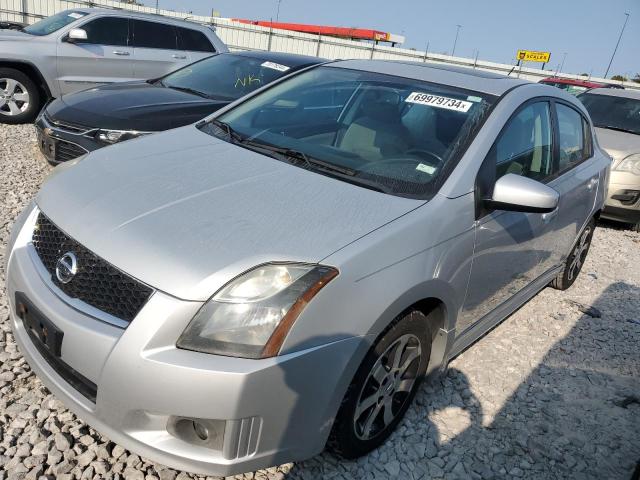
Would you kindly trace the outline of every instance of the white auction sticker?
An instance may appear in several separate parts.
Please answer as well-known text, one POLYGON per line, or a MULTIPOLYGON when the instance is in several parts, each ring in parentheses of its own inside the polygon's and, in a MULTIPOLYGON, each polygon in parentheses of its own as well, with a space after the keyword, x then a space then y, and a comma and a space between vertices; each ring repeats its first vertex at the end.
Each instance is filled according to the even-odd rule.
POLYGON ((75 19, 79 19, 83 17, 84 15, 77 13, 73 12, 69 14, 68 15, 68 16, 75 19))
POLYGON ((462 112, 467 112, 473 104, 472 102, 436 95, 418 92, 413 92, 406 98, 405 102, 413 103, 462 112))
POLYGON ((276 63, 268 61, 265 62, 260 65, 264 67, 280 71, 280 72, 284 72, 289 71, 290 67, 276 63))
POLYGON ((432 175, 436 170, 436 168, 432 166, 421 163, 416 167, 416 170, 432 175))

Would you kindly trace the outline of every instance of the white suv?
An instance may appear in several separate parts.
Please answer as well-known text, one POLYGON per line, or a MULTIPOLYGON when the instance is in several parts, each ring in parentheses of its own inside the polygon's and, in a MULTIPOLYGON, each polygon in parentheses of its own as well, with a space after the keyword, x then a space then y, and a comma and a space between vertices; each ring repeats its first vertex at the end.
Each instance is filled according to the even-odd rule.
POLYGON ((0 118, 1 123, 21 123, 33 121, 45 100, 101 84, 158 77, 187 64, 216 53, 229 51, 210 26, 182 21, 159 16, 119 10, 87 9, 74 9, 61 12, 20 30, 0 30, 0 118))

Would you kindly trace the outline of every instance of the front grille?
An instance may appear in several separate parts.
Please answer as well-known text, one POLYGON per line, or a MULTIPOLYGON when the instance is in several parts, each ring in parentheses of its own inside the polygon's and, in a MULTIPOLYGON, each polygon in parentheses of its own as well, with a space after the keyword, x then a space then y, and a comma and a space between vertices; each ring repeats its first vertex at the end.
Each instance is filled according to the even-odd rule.
POLYGON ((70 133, 77 134, 83 134, 91 130, 91 128, 82 125, 54 120, 45 112, 44 116, 46 121, 50 124, 59 128, 60 129, 70 133))
POLYGON ((75 144, 61 140, 56 140, 55 157, 55 161, 62 162, 72 160, 87 153, 87 150, 75 144))
POLYGON ((122 272, 69 237, 50 221, 43 213, 39 213, 33 235, 32 240, 33 245, 40 259, 51 276, 52 282, 63 292, 70 297, 77 299, 115 317, 129 322, 133 320, 142 308, 153 292, 151 288, 122 272), (59 281, 56 274, 56 267, 59 259, 67 252, 73 252, 77 259, 77 272, 69 282, 65 284, 59 281))

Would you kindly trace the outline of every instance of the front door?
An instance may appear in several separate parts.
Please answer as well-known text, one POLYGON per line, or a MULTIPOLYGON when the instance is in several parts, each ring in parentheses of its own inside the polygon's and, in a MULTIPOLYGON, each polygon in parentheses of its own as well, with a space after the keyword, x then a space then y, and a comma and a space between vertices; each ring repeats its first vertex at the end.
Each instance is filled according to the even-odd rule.
POLYGON ((70 43, 63 38, 58 45, 57 59, 60 90, 64 94, 93 87, 100 84, 132 80, 134 76, 133 65, 133 49, 129 45, 129 19, 111 16, 106 16, 93 19, 77 27, 87 31, 87 41, 70 43))
MULTIPOLYGON (((535 280, 553 265, 556 260, 555 251, 558 242, 556 228, 558 210, 548 214, 502 211, 485 211, 479 208, 477 216, 475 249, 468 290, 463 309, 458 321, 457 330, 459 335, 535 280)), ((522 175, 547 184, 554 176, 553 130, 551 119, 551 104, 546 101, 528 102, 514 114, 497 139, 481 168, 477 184, 479 198, 485 198, 491 196, 496 179, 507 174, 522 175)))

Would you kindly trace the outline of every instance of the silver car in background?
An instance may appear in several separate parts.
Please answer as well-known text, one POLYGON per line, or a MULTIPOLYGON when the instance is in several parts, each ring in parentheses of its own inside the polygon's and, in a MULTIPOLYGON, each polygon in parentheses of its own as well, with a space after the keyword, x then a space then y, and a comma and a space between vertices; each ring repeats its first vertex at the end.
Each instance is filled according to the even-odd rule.
POLYGON ((19 30, 4 30, 0 32, 0 123, 26 123, 33 120, 46 100, 99 85, 138 79, 145 80, 160 77, 181 67, 217 53, 228 51, 227 47, 217 36, 211 26, 166 17, 116 9, 77 8, 60 12, 19 30))
POLYGON ((259 90, 197 124, 105 148, 57 168, 14 226, 9 248, 7 282, 12 328, 22 353, 48 388, 80 417, 113 440, 146 457, 175 468, 206 474, 229 475, 313 456, 328 446, 344 458, 355 458, 382 444, 401 420, 425 374, 442 370, 447 362, 549 284, 564 290, 574 282, 588 251, 596 219, 603 205, 611 160, 594 142, 593 127, 581 102, 557 89, 473 70, 394 62, 349 60, 309 68, 259 90))
POLYGON ((633 231, 640 231, 640 91, 627 90, 595 89, 579 96, 589 113, 596 128, 598 140, 603 149, 613 158, 613 162, 608 195, 601 217, 628 224, 633 231))

